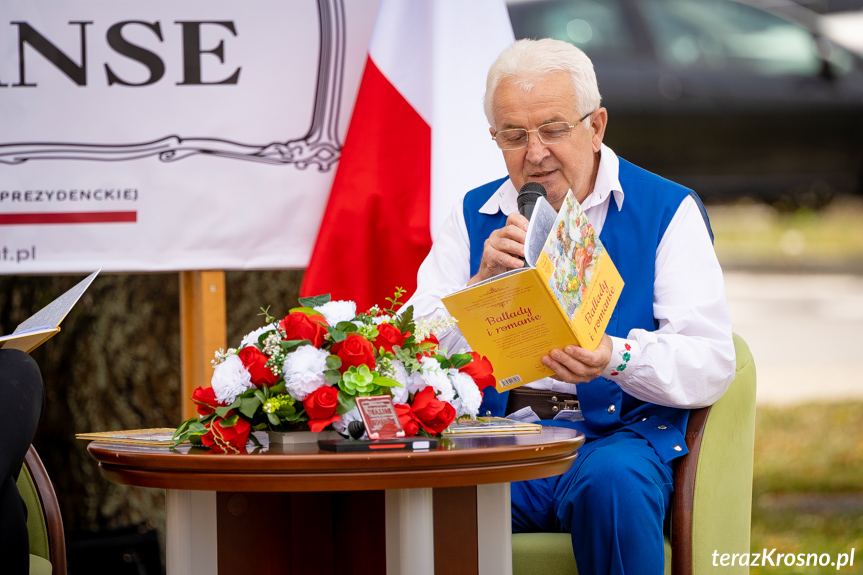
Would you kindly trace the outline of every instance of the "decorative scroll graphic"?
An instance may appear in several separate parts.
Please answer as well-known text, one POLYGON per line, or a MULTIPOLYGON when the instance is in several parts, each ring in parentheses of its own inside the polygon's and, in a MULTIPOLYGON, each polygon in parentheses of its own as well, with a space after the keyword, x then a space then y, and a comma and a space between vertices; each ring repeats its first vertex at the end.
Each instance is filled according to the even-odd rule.
POLYGON ((151 142, 128 144, 100 144, 33 142, 0 144, 0 164, 16 165, 32 160, 58 160, 125 161, 155 156, 164 162, 174 162, 197 154, 279 165, 292 164, 301 170, 315 164, 321 172, 328 171, 339 159, 342 146, 339 140, 338 127, 345 61, 346 24, 343 0, 318 0, 320 31, 319 62, 313 113, 309 130, 303 137, 261 145, 245 144, 218 138, 188 138, 173 134, 151 142))

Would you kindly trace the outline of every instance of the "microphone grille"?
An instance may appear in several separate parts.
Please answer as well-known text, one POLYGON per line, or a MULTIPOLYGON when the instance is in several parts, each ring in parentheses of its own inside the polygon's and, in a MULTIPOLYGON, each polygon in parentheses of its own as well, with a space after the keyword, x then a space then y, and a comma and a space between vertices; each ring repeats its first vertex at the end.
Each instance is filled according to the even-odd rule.
POLYGON ((539 196, 547 198, 547 193, 544 187, 540 184, 536 182, 528 182, 520 188, 517 200, 519 209, 528 204, 534 204, 539 196))

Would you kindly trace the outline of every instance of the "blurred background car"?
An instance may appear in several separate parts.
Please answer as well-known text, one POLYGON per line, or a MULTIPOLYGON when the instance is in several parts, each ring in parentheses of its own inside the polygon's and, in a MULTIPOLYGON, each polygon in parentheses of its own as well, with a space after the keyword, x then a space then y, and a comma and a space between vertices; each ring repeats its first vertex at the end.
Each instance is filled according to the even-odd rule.
POLYGON ((747 3, 730 0, 507 0, 516 39, 550 37, 570 42, 585 51, 594 62, 603 102, 611 114, 605 142, 621 156, 641 166, 696 190, 707 202, 744 196, 816 207, 824 204, 836 193, 863 193, 863 60, 820 34, 817 14, 796 4, 774 0, 747 3))

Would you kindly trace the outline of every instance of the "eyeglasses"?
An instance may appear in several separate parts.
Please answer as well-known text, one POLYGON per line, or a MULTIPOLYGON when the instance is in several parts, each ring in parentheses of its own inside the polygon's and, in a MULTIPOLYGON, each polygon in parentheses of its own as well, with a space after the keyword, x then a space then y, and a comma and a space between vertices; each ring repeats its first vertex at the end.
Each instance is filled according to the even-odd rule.
POLYGON ((503 130, 495 132, 492 138, 501 150, 514 150, 523 148, 527 146, 530 133, 536 132, 541 142, 546 145, 552 145, 561 143, 569 140, 572 129, 589 117, 593 112, 590 112, 573 124, 566 122, 554 122, 542 125, 534 130, 528 130, 521 128, 503 130))

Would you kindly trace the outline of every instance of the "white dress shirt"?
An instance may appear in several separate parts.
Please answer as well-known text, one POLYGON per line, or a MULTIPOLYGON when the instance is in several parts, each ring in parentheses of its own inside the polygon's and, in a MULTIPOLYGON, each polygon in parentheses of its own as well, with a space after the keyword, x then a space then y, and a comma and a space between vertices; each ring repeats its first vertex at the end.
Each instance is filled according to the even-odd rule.
MULTIPOLYGON (((686 197, 668 226, 656 252, 653 313, 660 324, 656 332, 633 328, 625 338, 611 337, 613 348, 611 360, 603 375, 616 382, 624 391, 641 400, 672 407, 693 408, 712 404, 724 393, 735 374, 735 357, 730 320, 722 273, 698 205, 692 197, 686 197), (623 361, 624 351, 629 353, 629 361, 623 361)), ((450 317, 440 298, 467 286, 470 275, 470 246, 461 200, 454 207, 418 272, 418 289, 406 305, 413 305, 418 318, 450 317)), ((621 209, 626 198, 619 180, 619 159, 611 149, 602 144, 600 163, 593 191, 581 205, 598 236, 602 230, 608 209, 621 209)), ((517 212, 517 190, 508 178, 478 211, 488 214, 517 212)), ((448 352, 458 352, 469 347, 456 326, 437 336, 448 352)), ((576 385, 546 378, 527 385, 532 388, 577 394, 576 385)))

